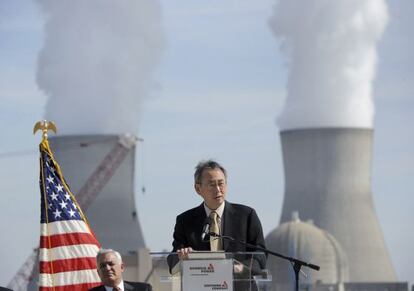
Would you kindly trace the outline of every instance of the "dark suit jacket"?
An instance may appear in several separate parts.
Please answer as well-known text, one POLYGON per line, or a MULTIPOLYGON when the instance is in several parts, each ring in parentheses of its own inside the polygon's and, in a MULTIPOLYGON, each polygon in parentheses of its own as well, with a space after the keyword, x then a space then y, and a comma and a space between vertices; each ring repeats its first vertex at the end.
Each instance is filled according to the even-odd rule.
MULTIPOLYGON (((132 282, 124 281, 124 285, 125 291, 152 291, 152 287, 150 284, 138 282, 132 282)), ((106 291, 104 285, 102 285, 89 289, 89 291, 106 291)))
MULTIPOLYGON (((230 203, 226 201, 222 219, 222 235, 231 237, 237 240, 242 241, 257 246, 265 248, 265 243, 261 223, 254 209, 244 205, 230 203)), ((201 236, 206 215, 203 203, 202 204, 177 216, 173 239, 173 253, 179 249, 185 247, 191 247, 195 250, 201 251, 206 250, 210 250, 210 245, 209 241, 205 242, 201 241, 201 236)), ((242 244, 226 240, 223 240, 223 248, 225 252, 255 252, 255 249, 247 247, 242 244)), ((169 256, 168 262, 171 269, 178 261, 177 256, 169 256)), ((264 269, 267 261, 263 258, 256 261, 259 265, 255 268, 264 269)))

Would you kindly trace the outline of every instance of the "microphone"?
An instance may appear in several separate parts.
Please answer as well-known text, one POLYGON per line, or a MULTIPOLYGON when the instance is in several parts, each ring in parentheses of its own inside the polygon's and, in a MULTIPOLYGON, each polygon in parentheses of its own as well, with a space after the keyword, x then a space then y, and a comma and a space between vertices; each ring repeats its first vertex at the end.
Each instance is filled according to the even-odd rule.
POLYGON ((203 230, 201 236, 201 240, 204 241, 205 237, 209 234, 209 230, 210 226, 212 223, 212 219, 210 217, 206 217, 205 221, 204 219, 204 223, 203 230))

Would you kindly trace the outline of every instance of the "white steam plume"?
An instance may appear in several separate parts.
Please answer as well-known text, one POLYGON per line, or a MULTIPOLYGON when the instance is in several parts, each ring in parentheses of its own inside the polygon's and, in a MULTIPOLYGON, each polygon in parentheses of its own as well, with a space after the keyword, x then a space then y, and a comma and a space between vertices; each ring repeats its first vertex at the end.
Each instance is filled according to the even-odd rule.
POLYGON ((56 121, 60 133, 66 134, 117 133, 129 132, 138 134, 139 120, 142 102, 148 95, 153 84, 152 77, 155 68, 160 59, 164 44, 164 34, 161 24, 161 10, 157 0, 58 0, 38 0, 47 18, 45 29, 45 43, 39 54, 37 74, 37 84, 49 97, 46 109, 46 119, 56 121))
POLYGON ((286 103, 278 122, 281 130, 300 128, 329 127, 354 127, 371 128, 373 124, 374 109, 372 95, 372 82, 374 78, 377 59, 376 44, 380 38, 388 21, 388 14, 385 0, 279 0, 274 13, 270 20, 270 26, 275 35, 281 42, 281 49, 287 55, 289 62, 289 73, 286 103))

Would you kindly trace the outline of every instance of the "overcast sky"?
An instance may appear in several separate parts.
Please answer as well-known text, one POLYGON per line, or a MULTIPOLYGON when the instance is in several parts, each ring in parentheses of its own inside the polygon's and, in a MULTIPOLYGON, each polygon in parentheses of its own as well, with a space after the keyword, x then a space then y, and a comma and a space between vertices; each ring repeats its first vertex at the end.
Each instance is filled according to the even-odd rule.
MULTIPOLYGON (((169 250, 176 215, 200 203, 200 197, 193 192, 192 176, 195 164, 203 158, 215 158, 225 165, 229 173, 228 200, 249 205, 256 209, 263 224, 265 235, 276 227, 279 220, 283 195, 283 174, 279 135, 276 119, 280 114, 286 95, 287 71, 286 60, 280 52, 278 43, 267 24, 276 0, 246 1, 165 1, 161 2, 161 22, 166 42, 159 61, 152 73, 154 80, 140 114, 139 136, 146 140, 138 145, 136 188, 138 214, 148 247, 153 251, 169 250), (146 189, 145 194, 140 191, 143 185, 146 189), (156 208, 157 220, 153 220, 156 208)), ((36 83, 37 59, 45 38, 43 29, 44 18, 38 5, 31 1, 0 0, 0 128, 2 136, 0 144, 0 180, 1 256, 5 263, 1 268, 0 285, 6 285, 39 241, 39 226, 38 156, 36 150, 41 137, 31 135, 34 122, 43 118, 47 99, 36 83)), ((412 56, 414 49, 414 2, 410 0, 388 1, 390 19, 378 48, 379 58, 377 76, 374 83, 375 116, 374 121, 374 153, 372 179, 372 188, 376 210, 393 263, 400 280, 414 282, 411 263, 414 259, 413 205, 414 173, 414 117, 414 60, 412 56)))

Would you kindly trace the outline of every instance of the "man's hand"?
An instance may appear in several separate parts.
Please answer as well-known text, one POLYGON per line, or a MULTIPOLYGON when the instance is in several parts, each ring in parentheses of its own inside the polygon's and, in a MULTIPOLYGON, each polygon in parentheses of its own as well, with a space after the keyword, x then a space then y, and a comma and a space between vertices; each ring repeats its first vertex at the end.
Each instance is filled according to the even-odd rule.
POLYGON ((178 256, 180 260, 184 259, 188 259, 188 254, 194 250, 190 247, 185 247, 187 248, 182 248, 178 250, 177 251, 178 256))
POLYGON ((244 270, 244 265, 241 263, 236 261, 233 266, 234 270, 234 273, 242 273, 244 270))

